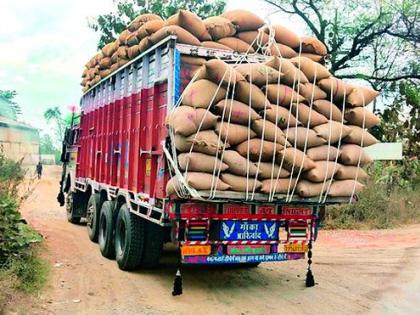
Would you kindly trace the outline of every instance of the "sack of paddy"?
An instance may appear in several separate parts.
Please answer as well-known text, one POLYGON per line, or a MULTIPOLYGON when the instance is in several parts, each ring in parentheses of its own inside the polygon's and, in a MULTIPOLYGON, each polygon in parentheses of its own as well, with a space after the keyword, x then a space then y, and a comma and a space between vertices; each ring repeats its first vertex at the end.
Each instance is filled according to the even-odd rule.
POLYGON ((117 50, 117 54, 118 58, 124 59, 128 59, 128 47, 126 46, 120 46, 117 50))
POLYGON ((378 143, 379 141, 365 129, 362 129, 361 127, 353 125, 348 125, 348 126, 351 130, 350 134, 344 138, 342 142, 344 143, 348 143, 360 145, 360 146, 365 147, 378 143))
POLYGON ((239 192, 253 191, 257 191, 261 188, 262 184, 260 181, 259 181, 254 177, 244 177, 231 174, 227 173, 222 173, 221 176, 222 181, 230 186, 230 190, 236 191, 239 192))
POLYGON ((331 75, 327 68, 318 63, 313 61, 306 57, 301 57, 295 57, 289 60, 294 64, 294 65, 304 73, 308 80, 312 83, 314 83, 314 81, 317 81, 330 77, 331 75))
POLYGON ((121 32, 118 38, 119 46, 124 45, 125 45, 127 38, 131 33, 129 30, 123 30, 125 31, 121 32))
POLYGON ((265 111, 265 116, 266 120, 271 121, 269 122, 276 123, 280 128, 284 129, 290 127, 295 127, 301 125, 302 125, 296 118, 292 113, 285 108, 284 107, 270 104, 270 105, 265 111))
POLYGON ((185 89, 181 96, 183 105, 186 105, 194 107, 207 108, 225 98, 226 94, 226 90, 213 82, 206 79, 201 79, 196 81, 189 84, 185 89))
POLYGON ((315 37, 307 36, 303 36, 302 38, 301 36, 302 46, 302 52, 314 54, 323 56, 327 54, 327 49, 325 45, 319 40, 315 37))
POLYGON ((297 86, 296 84, 295 89, 300 95, 302 95, 308 102, 312 102, 321 99, 325 99, 328 95, 316 85, 312 84, 308 82, 309 83, 302 83, 297 86))
POLYGON ((237 33, 236 37, 247 43, 253 47, 256 51, 261 47, 265 46, 269 41, 269 37, 265 32, 259 31, 243 31, 245 32, 241 32, 237 33))
POLYGON ((227 150, 223 152, 222 159, 224 163, 228 165, 229 172, 241 176, 246 176, 248 173, 248 176, 255 176, 258 172, 258 168, 254 163, 242 156, 236 151, 231 150, 227 150))
POLYGON ((99 73, 99 74, 101 78, 102 79, 110 75, 113 72, 109 69, 105 69, 107 70, 101 70, 99 73))
POLYGON ((306 179, 312 182, 323 182, 323 181, 331 179, 335 174, 340 167, 340 164, 330 161, 314 161, 315 167, 307 172, 304 173, 303 176, 306 179))
POLYGON ((129 60, 124 58, 119 58, 118 61, 118 67, 122 67, 123 66, 129 62, 129 60))
POLYGON ((177 37, 177 42, 182 44, 186 44, 196 46, 200 46, 201 44, 199 40, 196 37, 186 30, 176 25, 172 25, 170 26, 166 26, 162 28, 158 31, 150 36, 150 39, 154 45, 167 37, 172 35, 176 35, 177 37))
POLYGON ((136 46, 129 47, 127 51, 128 57, 130 60, 135 58, 136 57, 140 54, 140 49, 139 45, 134 45, 136 46))
POLYGON ((235 100, 229 99, 225 99, 218 102, 214 107, 217 113, 222 116, 225 111, 224 120, 228 120, 230 115, 230 122, 244 125, 248 126, 249 122, 259 119, 262 117, 249 106, 241 102, 235 100))
POLYGON ((273 123, 267 120, 261 119, 252 122, 252 128, 259 137, 259 138, 273 142, 279 143, 283 146, 290 146, 290 144, 286 141, 285 136, 282 130, 277 126, 273 123))
POLYGON ((336 179, 342 180, 351 179, 356 180, 360 180, 362 181, 367 179, 368 178, 368 174, 361 168, 356 166, 350 166, 342 165, 338 170, 334 177, 336 179))
POLYGON ((307 53, 301 53, 300 56, 309 58, 310 59, 315 62, 317 62, 323 64, 324 64, 326 56, 319 55, 315 54, 307 53))
POLYGON ((234 98, 237 100, 250 106, 257 111, 266 109, 270 104, 266 98, 264 93, 257 86, 246 81, 241 81, 236 84, 235 89, 234 98))
POLYGON ((342 111, 334 104, 327 100, 317 100, 315 101, 314 101, 312 106, 316 111, 324 116, 328 119, 331 119, 335 121, 341 122, 342 120, 342 111))
POLYGON ((242 53, 255 53, 255 51, 252 46, 238 38, 234 37, 226 37, 217 41, 217 42, 230 48, 237 52, 242 53))
POLYGON ((215 84, 219 85, 221 81, 224 86, 229 84, 233 86, 233 85, 240 81, 245 81, 244 77, 241 73, 225 62, 219 59, 211 59, 204 64, 200 69, 197 75, 197 80, 202 79, 208 79, 215 83, 215 84))
POLYGON ((268 53, 272 56, 276 56, 284 58, 292 58, 297 56, 298 54, 293 49, 286 45, 278 43, 271 43, 266 49, 268 53))
POLYGON ((363 166, 367 164, 372 162, 371 158, 364 152, 363 148, 357 145, 353 144, 345 144, 340 147, 340 156, 339 160, 342 164, 346 165, 350 165, 357 166, 359 162, 359 158, 360 160, 360 166, 363 166))
POLYGON ((188 136, 192 134, 197 132, 199 129, 202 130, 210 129, 216 126, 217 121, 218 117, 209 111, 205 109, 201 108, 195 108, 188 106, 179 106, 169 113, 166 120, 166 125, 174 130, 175 133, 180 134, 184 136, 188 136))
POLYGON ((214 173, 217 177, 218 171, 224 171, 228 169, 228 165, 224 163, 219 159, 214 156, 208 155, 202 153, 194 152, 189 153, 183 153, 178 155, 178 163, 179 167, 182 171, 193 172, 197 172, 214 173))
POLYGON ((165 22, 161 20, 153 20, 148 22, 147 22, 141 26, 138 30, 136 34, 138 39, 141 40, 155 33, 165 26, 165 22))
POLYGON ((363 107, 356 107, 345 110, 345 112, 344 117, 349 124, 356 125, 360 127, 368 128, 368 129, 373 127, 379 124, 380 122, 380 118, 365 108, 363 107))
POLYGON ((128 31, 132 32, 136 32, 141 26, 150 21, 162 21, 162 18, 159 16, 155 14, 154 14, 146 13, 148 14, 143 14, 136 17, 128 26, 128 31))
POLYGON ((236 28, 232 22, 230 20, 220 16, 215 16, 204 19, 203 21, 209 33, 214 41, 216 41, 222 38, 234 36, 236 32, 236 28))
POLYGON ((207 154, 214 155, 219 151, 221 151, 225 148, 229 148, 229 144, 224 145, 222 141, 220 141, 218 135, 212 130, 207 130, 203 131, 200 131, 187 137, 185 137, 179 134, 175 134, 174 141, 176 149, 181 152, 190 152, 192 146, 192 151, 199 152, 207 154))
POLYGON ((348 84, 341 80, 334 77, 328 77, 330 78, 323 79, 318 81, 317 85, 331 97, 332 95, 333 100, 337 102, 343 100, 345 95, 347 98, 352 91, 354 87, 349 84, 348 84))
POLYGON ((328 195, 332 197, 348 197, 352 196, 353 192, 356 194, 360 193, 364 188, 365 186, 357 181, 353 180, 337 180, 333 181, 328 192, 328 195))
POLYGON ((139 40, 136 33, 132 33, 127 36, 125 44, 127 47, 131 47, 139 44, 139 40))
POLYGON ((244 141, 235 148, 237 152, 244 157, 248 158, 253 161, 259 161, 261 155, 261 161, 265 162, 267 161, 271 161, 274 155, 284 147, 282 145, 268 141, 262 141, 264 140, 254 138, 254 139, 244 141))
POLYGON ((362 86, 356 86, 358 87, 353 87, 353 89, 346 99, 346 103, 352 106, 356 107, 365 106, 372 102, 379 94, 380 93, 368 87, 362 86))
POLYGON ((268 34, 272 31, 274 32, 275 42, 283 44, 292 48, 298 48, 300 45, 300 40, 297 34, 285 27, 280 25, 273 25, 270 31, 269 26, 264 26, 263 30, 268 34))
POLYGON ((289 108, 292 103, 301 102, 305 101, 304 97, 300 95, 290 87, 286 85, 280 84, 268 84, 263 87, 267 95, 267 97, 272 104, 274 104, 289 108))
POLYGON ((181 55, 181 63, 183 64, 187 64, 193 66, 202 66, 208 61, 204 58, 198 57, 185 55, 181 55))
POLYGON ((150 38, 146 37, 147 38, 143 38, 140 42, 138 46, 139 46, 140 53, 142 53, 152 46, 153 44, 150 40, 150 38))
POLYGON ((328 142, 332 144, 336 143, 341 139, 345 138, 346 137, 352 132, 351 128, 339 122, 335 121, 329 121, 329 122, 314 127, 313 129, 317 134, 323 138, 328 142))
POLYGON ((313 130, 305 127, 293 127, 284 130, 285 136, 287 140, 291 145, 292 147, 295 146, 300 149, 315 147, 321 145, 325 144, 327 141, 313 130))
MULTIPOLYGON (((197 190, 210 190, 225 191, 231 187, 225 183, 219 178, 207 173, 197 172, 188 172, 185 176, 185 181, 188 186, 197 190)), ((182 185, 180 180, 176 177, 172 177, 168 182, 166 188, 166 192, 169 196, 174 194, 181 189, 182 185)))
POLYGON ((99 63, 99 69, 102 70, 109 69, 112 64, 111 59, 112 58, 106 57, 105 57, 101 59, 99 63))
POLYGON ((284 168, 280 168, 280 165, 276 164, 277 163, 273 164, 272 162, 261 162, 258 164, 259 174, 258 172, 258 177, 262 179, 270 179, 285 178, 290 176, 290 172, 284 168))
POLYGON ((282 73, 281 79, 280 83, 285 84, 292 86, 298 82, 303 83, 307 83, 309 82, 307 78, 304 73, 297 68, 290 60, 284 58, 280 58, 276 56, 273 56, 266 61, 264 64, 276 70, 280 73, 282 73))
POLYGON ((215 129, 216 133, 220 136, 221 140, 228 143, 232 146, 239 144, 248 139, 252 139, 252 138, 256 137, 256 133, 251 129, 245 126, 239 124, 235 124, 226 122, 218 122, 215 129))
POLYGON ((336 147, 332 146, 325 145, 321 145, 321 146, 314 147, 307 149, 306 154, 308 157, 314 161, 324 161, 328 160, 331 161, 335 161, 338 157, 340 152, 336 147))
POLYGON ((102 52, 105 57, 111 57, 117 50, 119 46, 117 40, 106 45, 102 48, 102 52))
POLYGON ((175 25, 183 28, 192 34, 197 38, 202 41, 207 41, 212 40, 211 36, 207 30, 205 23, 198 16, 191 12, 186 10, 179 10, 178 13, 168 18, 166 22, 166 26, 171 26, 175 25))
POLYGON ((298 172, 300 168, 304 171, 308 171, 315 167, 315 163, 300 150, 296 148, 290 147, 292 148, 286 148, 280 151, 278 158, 278 163, 283 163, 284 167, 289 171, 298 172))
POLYGON ((320 182, 322 183, 317 183, 311 182, 307 180, 301 179, 298 183, 296 187, 296 191, 299 196, 304 198, 315 197, 319 196, 324 193, 327 190, 328 186, 328 182, 326 183, 320 182))
POLYGON ((222 50, 233 51, 233 49, 229 47, 219 43, 211 41, 205 41, 201 43, 203 47, 209 48, 212 49, 218 49, 222 50))
POLYGON ((248 31, 257 30, 264 25, 264 21, 257 15, 249 11, 245 10, 233 10, 223 13, 221 16, 231 21, 236 27, 240 31, 248 31))
POLYGON ((262 183, 261 192, 266 193, 268 193, 287 194, 292 192, 295 186, 296 182, 296 178, 283 178, 279 179, 266 179, 262 181, 262 183))
POLYGON ((328 119, 324 116, 320 114, 312 108, 302 103, 298 103, 300 104, 292 104, 291 111, 295 116, 305 127, 308 126, 312 128, 319 125, 324 124, 328 122, 328 119))
POLYGON ((259 86, 261 86, 272 83, 277 83, 280 79, 280 73, 274 69, 263 64, 259 63, 244 63, 236 66, 235 69, 242 74, 247 81, 259 86))

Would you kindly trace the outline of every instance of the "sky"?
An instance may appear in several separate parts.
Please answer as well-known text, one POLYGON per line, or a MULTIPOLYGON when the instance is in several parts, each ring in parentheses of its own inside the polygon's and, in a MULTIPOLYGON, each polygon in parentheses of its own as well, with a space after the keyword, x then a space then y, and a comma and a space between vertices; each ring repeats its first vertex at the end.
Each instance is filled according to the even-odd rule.
MULTIPOLYGON (((40 129, 42 133, 52 133, 51 126, 47 125, 42 113, 49 107, 59 106, 65 113, 71 105, 78 104, 81 96, 80 77, 85 63, 95 54, 97 41, 99 36, 92 30, 88 28, 88 19, 113 10, 113 0, 0 0, 0 89, 4 90, 9 89, 16 90, 18 95, 16 100, 22 110, 22 115, 20 119, 40 129)), ((304 26, 296 19, 280 13, 275 14, 271 7, 259 0, 227 0, 227 10, 236 9, 247 9, 262 17, 268 17, 272 23, 281 24, 290 28, 302 36, 304 32, 304 26)))

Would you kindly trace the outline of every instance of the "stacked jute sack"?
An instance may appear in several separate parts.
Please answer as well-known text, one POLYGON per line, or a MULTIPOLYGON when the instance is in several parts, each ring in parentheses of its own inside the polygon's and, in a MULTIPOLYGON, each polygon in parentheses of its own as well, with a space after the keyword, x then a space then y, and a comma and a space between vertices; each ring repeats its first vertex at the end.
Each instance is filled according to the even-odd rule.
POLYGON ((168 195, 176 194, 182 197, 199 190, 247 192, 252 200, 254 193, 294 195, 305 197, 329 196, 336 197, 352 196, 360 192, 364 187, 362 183, 368 176, 361 167, 372 161, 363 151, 364 147, 378 142, 367 130, 381 121, 364 107, 377 96, 377 91, 364 87, 351 85, 331 76, 330 72, 322 65, 306 57, 300 56, 289 59, 274 56, 269 58, 263 63, 242 63, 231 65, 217 59, 207 61, 198 71, 181 96, 179 104, 168 114, 166 123, 170 131, 173 153, 170 157, 173 175, 167 186, 168 195))
POLYGON ((194 14, 185 10, 180 10, 179 12, 165 21, 156 14, 144 14, 139 16, 130 23, 127 29, 122 32, 117 40, 108 44, 87 63, 83 72, 81 84, 84 92, 143 52, 169 35, 176 35, 179 43, 243 53, 260 53, 291 58, 300 55, 322 63, 327 52, 324 45, 314 37, 300 37, 281 25, 268 27, 261 18, 250 12, 243 10, 236 10, 202 20, 194 14))

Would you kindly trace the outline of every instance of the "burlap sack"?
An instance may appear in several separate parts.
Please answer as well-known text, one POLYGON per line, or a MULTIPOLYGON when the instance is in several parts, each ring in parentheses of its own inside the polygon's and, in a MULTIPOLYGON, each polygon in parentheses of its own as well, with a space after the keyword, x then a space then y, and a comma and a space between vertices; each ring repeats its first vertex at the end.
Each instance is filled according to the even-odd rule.
POLYGON ((269 36, 264 32, 260 31, 244 31, 246 32, 241 32, 237 33, 236 37, 247 43, 257 50, 258 48, 263 46, 267 44, 269 40, 269 36))
POLYGON ((109 69, 112 64, 111 60, 112 59, 108 57, 104 57, 104 58, 100 60, 99 65, 99 69, 102 70, 109 69))
POLYGON ((181 152, 189 152, 192 146, 193 147, 193 151, 207 154, 214 155, 219 151, 223 150, 224 147, 228 149, 229 144, 224 145, 219 139, 218 135, 212 130, 208 130, 204 131, 200 131, 188 137, 185 137, 179 134, 175 134, 174 140, 176 149, 181 152))
POLYGON ((320 55, 323 56, 327 54, 327 49, 325 45, 319 40, 315 37, 307 36, 303 36, 302 38, 301 36, 302 46, 302 52, 320 55))
POLYGON ((294 82, 296 82, 295 85, 299 82, 301 83, 305 83, 309 82, 307 78, 303 72, 298 69, 287 59, 274 56, 268 59, 264 64, 273 68, 283 74, 281 77, 281 83, 286 84, 293 87, 294 82))
POLYGON ((261 192, 266 193, 271 193, 284 194, 291 193, 296 183, 296 179, 294 178, 283 178, 278 180, 274 179, 267 179, 262 181, 262 183, 261 192))
POLYGON ((251 129, 245 126, 239 124, 235 124, 226 122, 219 122, 216 126, 215 131, 221 138, 223 142, 226 141, 232 146, 239 144, 248 139, 256 138, 256 133, 251 129))
POLYGON ((207 108, 225 98, 226 94, 226 90, 211 81, 204 79, 202 79, 189 84, 185 89, 182 95, 182 103, 189 106, 196 107, 207 108))
POLYGON ((218 116, 217 116, 203 108, 195 108, 188 106, 179 106, 172 111, 167 117, 166 121, 166 125, 174 130, 174 132, 180 134, 184 136, 188 136, 197 132, 200 127, 200 130, 205 130, 210 129, 216 126, 218 116))
POLYGON ((125 46, 120 46, 117 51, 118 58, 123 59, 128 59, 128 48, 125 46))
POLYGON ((324 184, 323 182, 319 183, 315 183, 302 179, 298 181, 298 183, 295 190, 299 196, 304 198, 317 197, 324 193, 327 189, 329 184, 328 183, 328 182, 324 184))
POLYGON ((149 37, 151 41, 154 45, 167 37, 171 35, 176 35, 177 37, 177 42, 182 44, 186 44, 196 46, 200 46, 201 44, 199 40, 196 37, 186 30, 176 25, 172 25, 170 26, 166 26, 162 28, 158 31, 149 37))
POLYGON ((343 100, 344 96, 348 97, 351 92, 352 92, 353 88, 352 86, 339 79, 332 77, 324 79, 318 81, 318 86, 323 90, 328 93, 329 97, 333 96, 333 100, 337 101, 338 103, 336 104, 342 104, 339 101, 343 100))
POLYGON ((253 177, 244 177, 231 174, 227 173, 222 173, 221 176, 222 181, 229 185, 231 190, 239 192, 243 192, 250 191, 248 192, 257 191, 261 188, 262 184, 262 183, 253 177))
POLYGON ((328 95, 316 85, 310 83, 306 83, 302 84, 302 83, 298 85, 300 86, 295 86, 295 90, 301 95, 309 102, 312 102, 321 99, 325 99, 328 95))
MULTIPOLYGON (((274 32, 275 36, 275 42, 283 44, 292 48, 298 48, 300 44, 300 40, 297 34, 296 34, 287 28, 283 26, 279 25, 275 25, 271 28, 274 32)), ((262 29, 268 34, 270 33, 268 26, 266 26, 262 29)))
POLYGON ((336 180, 332 182, 332 183, 329 190, 328 195, 332 197, 348 197, 352 196, 352 193, 357 194, 361 192, 364 188, 365 186, 362 184, 356 181, 352 180, 336 180))
POLYGON ((355 180, 357 175, 357 180, 358 180, 362 181, 368 179, 368 174, 361 168, 356 167, 358 166, 350 166, 342 165, 337 172, 334 177, 336 179, 343 180, 347 179, 351 179, 355 180))
POLYGON ((223 13, 221 16, 228 19, 241 31, 249 31, 256 30, 263 26, 264 25, 264 21, 257 15, 249 11, 245 10, 233 10, 223 13))
POLYGON ((114 64, 118 62, 118 53, 117 51, 111 56, 111 60, 112 64, 114 64))
POLYGON ((121 32, 118 39, 120 47, 122 45, 125 45, 127 38, 131 33, 129 30, 123 30, 125 31, 121 32))
POLYGON ((312 109, 308 106, 302 103, 298 103, 300 104, 293 104, 291 108, 292 113, 293 113, 298 120, 302 123, 304 127, 307 127, 309 121, 309 127, 313 128, 314 127, 328 122, 328 119, 324 116, 320 114, 312 108, 312 109))
POLYGON ((346 99, 346 103, 354 107, 365 106, 372 102, 379 94, 380 93, 368 87, 362 86, 358 86, 353 88, 352 92, 350 93, 346 99))
POLYGON ((111 74, 111 70, 109 69, 105 69, 107 70, 101 70, 99 73, 99 74, 101 78, 102 79, 106 77, 111 74))
POLYGON ((203 47, 214 49, 218 49, 222 50, 233 51, 233 49, 225 45, 221 44, 217 42, 209 41, 204 41, 201 43, 203 47))
POLYGON ((153 20, 148 22, 147 22, 139 28, 137 32, 136 33, 138 39, 141 40, 144 38, 149 36, 158 31, 165 26, 165 22, 161 20, 153 20))
POLYGON ((261 154, 261 161, 266 162, 271 161, 274 155, 282 149, 283 149, 283 146, 279 144, 254 138, 254 139, 244 141, 235 148, 237 152, 244 157, 248 158, 252 161, 258 161, 261 154))
POLYGON ((138 46, 139 46, 140 53, 142 53, 144 52, 152 46, 153 44, 150 39, 151 38, 145 37, 147 38, 143 38, 140 42, 138 46))
POLYGON ((268 84, 263 87, 267 94, 267 97, 272 104, 278 105, 289 108, 292 103, 305 101, 305 98, 299 94, 287 85, 279 84, 268 84))
POLYGON ((253 47, 252 47, 247 43, 243 41, 238 38, 232 37, 226 37, 217 41, 217 42, 230 48, 237 52, 242 53, 254 53, 255 51, 253 47))
POLYGON ((187 64, 191 65, 200 66, 204 65, 207 61, 205 58, 198 57, 185 55, 181 55, 181 63, 183 64, 187 64))
POLYGON ((252 128, 259 137, 260 138, 264 140, 268 140, 269 141, 278 143, 284 146, 288 145, 290 144, 286 142, 285 136, 282 130, 273 123, 268 120, 259 119, 252 122, 252 128))
POLYGON ((166 26, 171 26, 175 25, 183 28, 200 40, 203 41, 207 41, 212 40, 211 36, 207 30, 206 26, 203 22, 200 17, 189 11, 180 9, 178 13, 168 18, 166 22, 166 26))
POLYGON ((280 165, 276 164, 274 164, 271 162, 261 162, 258 166, 259 170, 258 177, 262 179, 270 179, 285 178, 290 176, 290 172, 287 170, 283 168, 280 169, 280 165))
POLYGON ((247 81, 259 86, 263 86, 264 85, 278 82, 281 74, 274 69, 263 64, 257 63, 246 63, 240 64, 234 68, 243 75, 247 81))
POLYGON ((340 109, 334 104, 327 100, 317 100, 313 102, 313 109, 314 109, 319 113, 323 115, 328 119, 331 119, 335 121, 341 122, 343 117, 342 118, 342 113, 340 109))
POLYGON ((360 166, 363 166, 373 161, 370 158, 364 151, 360 146, 353 144, 345 144, 340 147, 340 156, 339 160, 342 164, 346 165, 350 165, 357 166, 359 161, 359 155, 360 157, 360 166))
POLYGON ((225 111, 224 120, 228 120, 230 114, 230 122, 244 125, 248 126, 250 121, 251 122, 255 120, 261 119, 261 116, 255 112, 252 108, 245 104, 241 102, 234 100, 229 99, 225 100, 225 99, 219 102, 215 105, 215 109, 217 113, 221 116, 223 115, 223 111, 225 111))
POLYGON ((315 62, 308 58, 304 57, 295 57, 290 60, 298 69, 299 69, 303 72, 311 83, 313 83, 315 79, 317 81, 330 77, 331 75, 327 68, 326 68, 320 64, 315 62))
POLYGON ((236 84, 234 98, 250 106, 257 111, 266 109, 270 104, 266 98, 264 93, 255 85, 245 81, 241 81, 236 84))
POLYGON ((292 58, 297 56, 299 54, 293 50, 293 49, 286 45, 278 43, 271 43, 267 48, 267 50, 271 56, 276 56, 284 58, 292 58))
POLYGON ((306 149, 317 146, 325 144, 327 141, 319 135, 313 130, 305 127, 293 127, 285 130, 284 132, 288 142, 293 146, 297 146, 300 149, 304 149, 306 144, 306 149))
POLYGON ((345 112, 344 117, 349 124, 356 125, 360 127, 368 128, 368 129, 373 127, 379 124, 380 122, 380 118, 365 108, 361 107, 354 107, 356 108, 347 109, 345 112))
POLYGON ((216 41, 222 38, 234 36, 236 32, 236 28, 232 22, 230 20, 220 16, 215 16, 204 19, 203 21, 209 33, 214 41, 216 41))
POLYGON ((127 51, 128 58, 130 59, 130 60, 135 58, 136 57, 140 54, 140 49, 139 45, 134 45, 136 46, 129 47, 127 51))
POLYGON ((348 143, 360 145, 364 147, 365 147, 378 143, 379 141, 372 135, 366 130, 354 125, 348 125, 348 126, 351 130, 351 132, 347 137, 343 138, 343 143, 348 143))
POLYGON ((315 161, 315 167, 307 172, 304 173, 303 176, 306 179, 311 181, 312 182, 323 182, 324 180, 328 180, 332 178, 340 167, 341 165, 332 161, 315 161))
POLYGON ((178 162, 179 167, 182 171, 193 172, 202 172, 209 173, 217 175, 219 171, 224 171, 228 169, 228 165, 224 163, 219 159, 214 156, 204 154, 202 153, 192 152, 190 153, 183 153, 178 155, 178 162))
POLYGON ((299 125, 302 125, 295 117, 292 113, 285 108, 281 106, 278 106, 270 104, 270 106, 266 109, 265 114, 265 119, 273 123, 275 123, 282 129, 290 127, 295 127, 299 125))
POLYGON ((135 46, 139 44, 139 40, 136 33, 132 33, 127 36, 125 44, 128 48, 129 47, 135 46))
POLYGON ((228 165, 229 172, 241 176, 246 176, 248 173, 248 176, 254 176, 258 173, 258 169, 256 165, 242 156, 236 151, 230 150, 226 150, 223 154, 222 159, 224 163, 228 165))
POLYGON ((323 64, 324 64, 325 60, 325 56, 317 55, 318 54, 304 53, 299 54, 303 57, 306 57, 310 59, 315 62, 317 62, 323 64))
POLYGON ((285 168, 289 170, 294 172, 298 172, 301 167, 303 171, 308 171, 315 167, 314 161, 307 157, 305 153, 298 149, 292 147, 290 148, 286 148, 280 151, 278 158, 278 164, 282 161, 285 168))
MULTIPOLYGON (((225 183, 219 178, 217 178, 212 175, 207 173, 195 172, 187 172, 186 179, 187 185, 197 190, 204 190, 204 191, 208 190, 225 191, 231 187, 225 183)), ((168 196, 176 194, 176 191, 180 191, 181 183, 176 177, 172 177, 168 182, 166 188, 166 192, 168 196)))
POLYGON ((314 161, 324 161, 328 160, 331 161, 335 161, 337 157, 338 157, 340 152, 336 147, 332 146, 324 145, 319 146, 310 148, 306 151, 307 156, 313 160, 314 161))
POLYGON ((119 67, 118 63, 118 59, 116 62, 117 63, 113 63, 110 68, 111 72, 112 72, 116 71, 119 67))
POLYGON ((212 81, 218 85, 222 81, 223 86, 227 86, 229 84, 232 86, 240 81, 246 81, 243 75, 233 67, 225 62, 219 59, 212 59, 207 61, 205 65, 200 69, 197 79, 204 78, 208 79, 212 81))
POLYGON ((118 47, 119 46, 117 40, 106 45, 102 48, 102 52, 105 57, 110 57, 117 51, 118 47))
POLYGON ((346 137, 352 132, 351 128, 339 122, 334 121, 330 121, 326 123, 316 126, 313 128, 316 133, 327 141, 328 142, 329 140, 331 145, 346 137))
POLYGON ((149 14, 143 14, 138 16, 128 25, 128 29, 130 32, 134 32, 138 30, 141 26, 150 21, 162 21, 162 18, 159 16, 155 14, 151 14, 147 13, 149 14))

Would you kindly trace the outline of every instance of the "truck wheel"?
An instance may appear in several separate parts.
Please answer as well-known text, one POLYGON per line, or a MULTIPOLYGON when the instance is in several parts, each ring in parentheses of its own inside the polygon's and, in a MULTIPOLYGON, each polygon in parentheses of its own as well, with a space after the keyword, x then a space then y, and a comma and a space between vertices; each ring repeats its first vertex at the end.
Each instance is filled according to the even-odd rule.
POLYGON ((157 266, 159 262, 161 256, 164 240, 164 231, 163 227, 155 223, 143 219, 141 219, 145 221, 145 237, 144 252, 141 267, 146 268, 153 268, 157 266))
POLYGON ((66 206, 67 220, 72 223, 75 224, 79 224, 81 219, 80 215, 78 214, 76 209, 78 206, 79 198, 75 197, 78 196, 72 192, 69 192, 66 197, 66 206))
POLYGON ((123 270, 133 270, 139 267, 141 263, 144 251, 144 247, 145 221, 141 218, 131 213, 130 212, 126 204, 123 204, 119 211, 116 223, 115 236, 115 244, 116 260, 120 269, 123 270))
POLYGON ((114 222, 113 215, 114 201, 105 201, 102 205, 99 218, 99 230, 98 241, 100 250, 103 256, 111 259, 115 257, 114 240, 114 222))
POLYGON ((93 193, 88 200, 86 217, 87 221, 87 225, 88 235, 91 241, 96 242, 98 241, 99 228, 100 204, 100 194, 96 193, 93 193))

